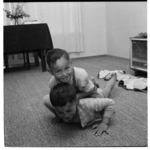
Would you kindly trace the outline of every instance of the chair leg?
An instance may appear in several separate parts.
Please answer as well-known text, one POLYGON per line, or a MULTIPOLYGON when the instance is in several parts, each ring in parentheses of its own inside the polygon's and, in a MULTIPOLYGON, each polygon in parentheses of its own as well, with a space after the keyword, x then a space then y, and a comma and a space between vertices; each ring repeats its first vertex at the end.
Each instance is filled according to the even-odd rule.
POLYGON ((38 53, 36 52, 34 52, 34 56, 35 66, 39 66, 39 64, 38 53))

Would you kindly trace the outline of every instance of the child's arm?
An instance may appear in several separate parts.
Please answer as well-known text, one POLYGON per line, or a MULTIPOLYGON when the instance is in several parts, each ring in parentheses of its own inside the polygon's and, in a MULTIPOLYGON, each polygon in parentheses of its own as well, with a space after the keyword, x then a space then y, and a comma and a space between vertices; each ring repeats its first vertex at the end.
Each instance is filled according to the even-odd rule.
POLYGON ((90 82, 90 79, 87 79, 86 83, 87 83, 85 87, 83 88, 83 92, 77 93, 77 99, 80 99, 90 97, 92 95, 92 97, 93 98, 102 98, 98 96, 98 94, 93 95, 92 94, 96 93, 97 92, 97 88, 99 88, 98 82, 97 84, 92 76, 92 80, 90 82))
MULTIPOLYGON (((77 97, 79 98, 77 99, 81 99, 84 98, 89 97, 97 92, 97 89, 98 85, 95 81, 93 77, 92 80, 90 79, 86 71, 84 71, 83 76, 80 77, 82 78, 78 78, 77 82, 77 86, 78 86, 80 91, 82 92, 78 93, 77 97)), ((99 97, 94 97, 97 98, 99 97)))
POLYGON ((55 125, 61 122, 62 120, 57 114, 55 110, 51 107, 49 107, 49 110, 55 115, 51 120, 51 124, 54 125, 55 125))
MULTIPOLYGON (((55 125, 61 122, 62 120, 57 114, 52 104, 51 103, 50 97, 49 95, 49 100, 45 106, 55 115, 51 120, 51 124, 54 125, 55 125)), ((51 92, 51 87, 50 90, 51 92)))
POLYGON ((93 133, 98 136, 105 132, 108 134, 107 130, 108 130, 110 119, 115 112, 114 107, 115 102, 111 99, 109 99, 103 98, 105 99, 100 99, 101 103, 97 104, 98 105, 94 107, 97 107, 96 110, 97 111, 104 109, 103 119, 102 120, 101 124, 97 125, 94 125, 93 128, 94 130, 96 127, 96 131, 93 133))
POLYGON ((84 127, 90 122, 95 120, 91 120, 92 118, 87 116, 87 117, 84 116, 89 114, 85 112, 84 113, 84 109, 85 109, 89 112, 90 110, 92 114, 97 113, 102 115, 99 117, 103 117, 102 120, 101 124, 94 125, 93 128, 94 130, 96 127, 96 130, 94 134, 99 135, 100 135, 104 132, 107 132, 109 123, 110 122, 110 118, 112 117, 115 112, 114 105, 115 104, 114 100, 107 98, 87 98, 83 100, 80 100, 79 103, 79 112, 81 120, 81 124, 83 128, 84 127), (83 108, 84 108, 83 110, 82 108, 83 108))
POLYGON ((51 124, 54 125, 55 125, 61 122, 61 118, 58 116, 56 112, 52 107, 48 106, 46 107, 55 115, 51 120, 51 124))
MULTIPOLYGON (((89 89, 90 91, 89 92, 81 92, 77 94, 77 97, 78 99, 82 99, 83 98, 89 97, 90 95, 92 95, 92 98, 101 98, 101 97, 98 97, 97 93, 95 96, 94 95, 92 95, 94 93, 97 92, 97 88, 99 88, 99 86, 98 83, 96 83, 95 79, 93 77, 91 77, 91 80, 93 83, 95 85, 93 89, 89 89)), ((88 83, 87 86, 89 86, 90 87, 89 85, 92 83, 89 83, 90 81, 89 82, 87 82, 88 83), (88 85, 88 84, 90 84, 88 85)), ((92 86, 91 87, 92 87, 92 86)))
POLYGON ((96 89, 94 87, 94 89, 88 92, 83 92, 77 93, 77 99, 80 99, 88 97, 94 93, 96 89))

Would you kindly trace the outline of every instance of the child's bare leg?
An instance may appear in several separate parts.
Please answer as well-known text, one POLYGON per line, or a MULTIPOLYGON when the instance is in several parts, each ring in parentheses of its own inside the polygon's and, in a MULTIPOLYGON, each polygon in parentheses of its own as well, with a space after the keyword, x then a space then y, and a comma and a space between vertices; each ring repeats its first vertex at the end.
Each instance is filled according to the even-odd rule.
POLYGON ((97 83, 96 82, 94 78, 95 77, 91 77, 91 80, 96 87, 99 88, 99 84, 97 83))
POLYGON ((108 81, 107 81, 105 86, 103 90, 103 93, 106 99, 107 98, 109 97, 112 90, 115 84, 117 76, 116 77, 116 73, 113 73, 111 79, 108 81))

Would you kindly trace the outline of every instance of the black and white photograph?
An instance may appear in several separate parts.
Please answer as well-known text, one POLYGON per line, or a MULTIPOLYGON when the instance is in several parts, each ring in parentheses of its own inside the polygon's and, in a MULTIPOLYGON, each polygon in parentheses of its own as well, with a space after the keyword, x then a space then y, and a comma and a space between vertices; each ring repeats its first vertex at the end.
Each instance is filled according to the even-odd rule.
POLYGON ((3 44, 2 63, 2 72, 3 76, 1 85, 3 89, 2 94, 1 105, 3 108, 1 112, 2 117, 2 134, 1 145, 6 148, 32 147, 33 148, 60 148, 64 147, 83 148, 132 147, 148 147, 148 66, 147 35, 148 1, 26 1, 4 1, 2 3, 3 44))

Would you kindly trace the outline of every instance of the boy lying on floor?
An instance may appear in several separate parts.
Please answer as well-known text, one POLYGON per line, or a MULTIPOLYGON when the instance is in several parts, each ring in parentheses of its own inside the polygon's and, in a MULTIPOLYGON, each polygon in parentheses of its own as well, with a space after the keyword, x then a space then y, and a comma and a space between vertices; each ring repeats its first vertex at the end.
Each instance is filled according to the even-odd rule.
POLYGON ((73 85, 71 85, 67 83, 60 83, 53 87, 50 92, 50 97, 51 103, 55 110, 57 117, 66 122, 70 123, 74 122, 75 123, 81 123, 81 126, 84 127, 90 124, 94 121, 98 119, 102 119, 101 123, 93 126, 93 130, 94 129, 96 128, 95 135, 100 135, 104 132, 106 132, 107 134, 108 127, 110 120, 110 119, 115 112, 114 107, 115 102, 111 99, 107 98, 88 98, 78 99, 76 95, 76 91, 73 85))

